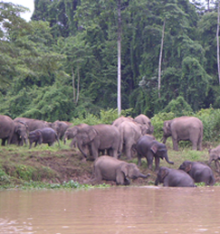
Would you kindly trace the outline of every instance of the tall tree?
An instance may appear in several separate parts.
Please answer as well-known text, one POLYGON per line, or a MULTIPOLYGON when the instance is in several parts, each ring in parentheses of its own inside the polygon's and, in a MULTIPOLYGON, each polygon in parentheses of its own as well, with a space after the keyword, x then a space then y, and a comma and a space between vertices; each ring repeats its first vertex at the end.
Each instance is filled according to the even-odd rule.
POLYGON ((219 51, 219 31, 220 15, 220 0, 218 0, 218 12, 217 27, 216 35, 217 47, 217 62, 218 72, 219 84, 220 86, 220 66, 219 51))
POLYGON ((118 112, 118 116, 120 116, 121 112, 121 36, 122 32, 121 23, 121 0, 117 0, 117 4, 118 20, 118 36, 117 40, 118 48, 118 74, 117 91, 117 104, 118 112))

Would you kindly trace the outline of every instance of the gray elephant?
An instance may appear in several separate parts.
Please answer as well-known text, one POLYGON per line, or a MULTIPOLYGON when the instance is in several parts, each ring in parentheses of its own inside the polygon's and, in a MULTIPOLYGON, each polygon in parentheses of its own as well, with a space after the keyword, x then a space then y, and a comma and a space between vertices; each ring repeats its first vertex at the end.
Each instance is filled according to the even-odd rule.
POLYGON ((217 148, 209 149, 209 161, 208 163, 210 167, 212 161, 215 161, 216 170, 219 172, 220 172, 219 168, 220 169, 219 163, 220 157, 220 144, 219 146, 215 147, 217 148))
POLYGON ((7 139, 7 143, 10 144, 11 142, 12 136, 13 138, 14 129, 14 125, 13 121, 9 116, 1 115, 0 116, 0 139, 2 139, 2 144, 0 145, 4 146, 7 139))
POLYGON ((73 139, 70 145, 72 148, 72 146, 76 147, 77 145, 76 137, 78 129, 85 127, 87 127, 90 125, 83 123, 81 124, 79 124, 72 127, 70 127, 65 131, 63 139, 64 143, 65 144, 66 144, 66 140, 73 139))
POLYGON ((30 132, 29 135, 29 141, 30 145, 29 149, 31 149, 32 143, 35 143, 35 148, 37 145, 38 144, 47 143, 50 147, 56 140, 58 143, 60 147, 59 139, 55 130, 51 128, 41 128, 43 129, 38 129, 30 132))
POLYGON ((211 185, 211 186, 215 184, 215 179, 212 171, 210 167, 200 162, 197 162, 185 161, 180 165, 179 169, 183 170, 189 174, 194 180, 194 181, 200 183, 198 182, 203 182, 207 185, 211 185))
POLYGON ((58 136, 60 140, 62 139, 67 129, 73 125, 73 124, 69 122, 56 120, 56 121, 51 124, 51 127, 56 131, 58 136))
POLYGON ((122 122, 127 121, 132 121, 133 123, 134 119, 131 117, 120 116, 120 117, 113 121, 112 125, 116 127, 118 127, 122 122))
POLYGON ((179 141, 186 141, 188 140, 192 142, 192 149, 194 150, 198 150, 196 149, 202 150, 203 129, 203 126, 202 121, 195 117, 183 116, 182 117, 176 118, 172 120, 166 121, 164 121, 163 132, 163 136, 162 140, 164 144, 165 144, 168 137, 172 136, 173 145, 173 149, 177 151, 178 151, 178 145, 179 141))
POLYGON ((154 130, 154 127, 152 125, 150 119, 145 115, 141 114, 137 116, 134 118, 134 121, 140 124, 146 128, 146 132, 149 134, 153 134, 154 130))
POLYGON ((97 125, 89 126, 77 129, 77 133, 76 137, 77 141, 77 145, 79 149, 86 159, 88 158, 88 154, 85 153, 84 150, 85 147, 89 147, 91 155, 95 159, 98 157, 99 151, 108 150, 108 154, 116 158, 120 155, 120 136, 119 132, 117 128, 111 125, 103 124, 99 124, 97 125))
POLYGON ((153 139, 151 136, 146 135, 141 137, 140 137, 135 147, 137 151, 138 155, 138 166, 142 165, 141 164, 141 158, 144 157, 147 159, 148 167, 151 171, 152 170, 153 160, 155 157, 155 171, 159 170, 160 158, 163 159, 165 159, 170 164, 175 164, 171 161, 169 161, 166 145, 159 142, 153 139))
POLYGON ((120 133, 121 141, 121 149, 120 151, 124 153, 129 161, 133 156, 134 158, 134 150, 133 152, 134 147, 133 147, 137 142, 139 138, 145 134, 146 134, 146 129, 142 127, 142 125, 137 123, 133 121, 124 121, 119 125, 118 129, 120 133))
POLYGON ((194 185, 194 180, 184 171, 182 170, 172 169, 165 167, 160 167, 160 168, 157 174, 157 177, 155 181, 155 185, 158 185, 159 183, 163 183, 163 186, 166 187, 196 187, 195 183, 194 185))
POLYGON ((26 146, 28 144, 28 140, 29 130, 27 124, 24 123, 20 121, 13 121, 14 123, 14 132, 13 136, 11 140, 11 144, 15 144, 19 146, 25 145, 24 144, 25 142, 26 146))
POLYGON ((13 120, 18 121, 20 121, 27 124, 28 126, 28 128, 30 132, 35 130, 38 129, 49 127, 50 127, 50 123, 47 122, 42 120, 34 119, 23 117, 18 117, 13 120))
POLYGON ((128 163, 109 156, 104 155, 95 160, 94 165, 94 171, 93 169, 94 179, 91 181, 99 183, 103 180, 111 181, 115 181, 117 185, 129 185, 130 183, 129 178, 132 179, 142 178, 146 178, 151 175, 146 175, 142 174, 136 165, 132 163, 128 163))

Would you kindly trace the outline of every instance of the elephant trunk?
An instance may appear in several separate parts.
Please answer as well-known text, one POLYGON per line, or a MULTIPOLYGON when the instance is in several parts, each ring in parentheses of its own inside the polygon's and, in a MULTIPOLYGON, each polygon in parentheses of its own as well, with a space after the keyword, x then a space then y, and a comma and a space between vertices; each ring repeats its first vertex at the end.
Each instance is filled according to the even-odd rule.
POLYGON ((63 141, 64 139, 64 144, 66 144, 66 140, 67 136, 65 133, 64 137, 63 141))
POLYGON ((161 140, 162 143, 165 144, 167 139, 167 137, 163 136, 161 140))
POLYGON ((80 151, 87 160, 88 157, 87 155, 82 148, 82 144, 80 143, 78 142, 80 141, 77 141, 77 145, 80 151))
POLYGON ((208 163, 209 166, 211 166, 211 163, 213 160, 214 159, 210 157, 208 163))
POLYGON ((166 154, 165 159, 167 162, 167 163, 171 164, 175 164, 174 163, 173 161, 169 161, 168 156, 166 154))
POLYGON ((147 178, 152 174, 147 173, 149 174, 145 175, 141 173, 139 175, 140 178, 147 178))

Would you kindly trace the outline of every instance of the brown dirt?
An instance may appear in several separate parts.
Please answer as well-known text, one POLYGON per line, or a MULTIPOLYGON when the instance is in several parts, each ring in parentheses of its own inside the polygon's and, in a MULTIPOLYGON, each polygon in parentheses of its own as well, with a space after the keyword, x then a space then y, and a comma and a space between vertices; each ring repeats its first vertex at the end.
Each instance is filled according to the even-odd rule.
MULTIPOLYGON (((19 183, 20 174, 17 171, 17 165, 24 165, 24 172, 29 167, 34 168, 35 172, 32 173, 31 178, 32 180, 48 182, 53 182, 60 183, 65 182, 72 180, 78 182, 82 184, 89 183, 92 177, 93 165, 94 160, 83 160, 83 157, 79 151, 74 149, 65 149, 58 151, 40 150, 42 151, 31 151, 27 150, 19 152, 15 149, 9 150, 5 148, 0 150, 0 165, 5 172, 9 175, 14 177, 18 179, 17 183, 19 183)), ((156 177, 156 173, 147 169, 147 165, 146 160, 142 159, 142 165, 140 168, 141 172, 146 175, 149 173, 152 175, 149 178, 145 179, 140 178, 136 180, 131 181, 131 185, 138 185, 136 186, 154 184, 156 177)), ((166 166, 174 168, 178 168, 178 163, 176 163, 177 157, 176 155, 175 164, 173 165, 169 165, 163 159, 161 162, 161 166, 166 166)), ((220 174, 215 171, 215 167, 213 162, 212 167, 216 180, 216 182, 220 182, 220 174)), ((103 181, 103 183, 114 185, 116 184, 113 182, 103 181)), ((136 158, 129 162, 137 163, 137 158, 136 158)), ((122 157, 121 160, 127 161, 126 158, 122 157)))

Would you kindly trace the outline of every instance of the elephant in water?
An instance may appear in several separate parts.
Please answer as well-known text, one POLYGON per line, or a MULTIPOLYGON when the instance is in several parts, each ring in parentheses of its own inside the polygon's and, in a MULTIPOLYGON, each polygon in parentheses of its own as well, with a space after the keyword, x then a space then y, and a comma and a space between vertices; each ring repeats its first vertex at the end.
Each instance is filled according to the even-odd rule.
POLYGON ((220 157, 220 145, 215 148, 209 150, 209 161, 208 163, 210 167, 212 161, 215 161, 216 170, 219 172, 220 172, 219 168, 220 169, 219 163, 220 157))
POLYGON ((195 117, 183 116, 182 117, 176 118, 172 120, 166 121, 164 121, 163 132, 163 136, 162 140, 164 144, 165 144, 168 137, 172 136, 173 145, 173 149, 177 151, 178 151, 178 142, 183 140, 184 141, 191 141, 192 143, 192 149, 194 150, 198 150, 196 149, 202 150, 203 129, 203 126, 202 121, 195 117))
POLYGON ((200 162, 197 162, 185 161, 180 165, 179 169, 183 170, 189 174, 194 180, 196 182, 205 182, 206 185, 214 185, 215 181, 215 179, 212 171, 210 167, 200 162))
POLYGON ((194 185, 194 180, 184 171, 182 170, 172 169, 165 167, 160 167, 159 172, 158 170, 157 177, 155 183, 155 185, 158 185, 158 183, 163 183, 163 186, 166 187, 196 187, 195 183, 194 185))
POLYGON ((94 179, 91 181, 99 183, 103 180, 111 181, 115 181, 117 185, 129 185, 130 183, 129 178, 132 179, 136 179, 140 177, 142 178, 146 178, 150 176, 150 174, 146 175, 142 174, 138 168, 136 164, 130 163, 125 162, 109 156, 104 155, 96 159, 94 163, 94 171, 93 169, 94 179))

